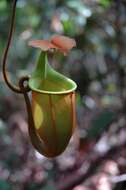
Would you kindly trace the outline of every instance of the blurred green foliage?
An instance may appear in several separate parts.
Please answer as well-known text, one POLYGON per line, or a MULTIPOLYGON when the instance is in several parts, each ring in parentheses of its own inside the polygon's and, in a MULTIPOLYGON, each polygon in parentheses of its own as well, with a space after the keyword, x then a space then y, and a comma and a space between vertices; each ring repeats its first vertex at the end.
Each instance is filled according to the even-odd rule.
POLYGON ((5 181, 1 179, 0 180, 0 188, 3 190, 13 190, 12 186, 6 181, 5 181))

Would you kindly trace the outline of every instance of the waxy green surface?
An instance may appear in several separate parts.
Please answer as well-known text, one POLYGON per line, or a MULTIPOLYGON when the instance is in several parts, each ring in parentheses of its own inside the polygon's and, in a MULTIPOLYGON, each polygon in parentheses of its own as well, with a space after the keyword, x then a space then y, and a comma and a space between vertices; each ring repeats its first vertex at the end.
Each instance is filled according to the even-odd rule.
POLYGON ((38 136, 41 140, 44 145, 41 151, 42 154, 48 157, 53 157, 57 156, 63 152, 67 146, 71 137, 73 133, 73 129, 74 129, 76 125, 75 102, 75 94, 74 92, 76 88, 76 83, 70 79, 59 73, 54 70, 49 64, 47 59, 47 55, 44 51, 40 55, 37 66, 35 71, 32 75, 29 81, 29 86, 32 90, 32 111, 36 132, 38 136))

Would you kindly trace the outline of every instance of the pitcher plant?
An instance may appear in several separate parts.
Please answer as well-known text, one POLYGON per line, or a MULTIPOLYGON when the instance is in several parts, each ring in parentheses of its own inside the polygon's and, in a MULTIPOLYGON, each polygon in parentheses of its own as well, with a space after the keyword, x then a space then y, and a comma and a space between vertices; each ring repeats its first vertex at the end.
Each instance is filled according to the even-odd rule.
MULTIPOLYGON (((72 80, 54 70, 48 61, 48 51, 59 51, 65 55, 67 55, 72 48, 76 46, 75 40, 65 36, 57 35, 53 36, 50 40, 38 40, 30 41, 29 44, 31 46, 40 49, 40 53, 35 70, 30 77, 28 76, 20 78, 18 87, 11 84, 7 76, 6 69, 6 61, 11 39, 14 20, 14 15, 13 13, 12 19, 9 37, 7 47, 5 50, 3 61, 3 74, 5 81, 10 88, 14 91, 18 93, 22 93, 24 96, 26 104, 28 115, 28 125, 29 135, 32 143, 36 150, 41 154, 47 157, 54 157, 60 155, 66 148, 76 126, 75 100, 75 91, 77 86, 75 82, 72 80), (27 93, 31 91, 32 96, 31 101, 27 93), (23 82, 27 81, 27 85, 23 82)), ((13 9, 14 14, 16 5, 16 0, 14 0, 13 9)))
POLYGON ((66 55, 70 49, 76 45, 74 40, 67 37, 61 36, 54 36, 50 41, 44 40, 40 40, 32 41, 28 44, 41 49, 41 51, 36 68, 28 82, 29 86, 32 91, 32 108, 33 118, 35 126, 36 132, 45 145, 45 151, 42 151, 44 155, 52 157, 52 156, 56 156, 63 152, 67 145, 72 135, 73 131, 75 127, 75 94, 74 92, 76 88, 76 84, 72 80, 57 72, 52 68, 48 61, 47 51, 51 49, 55 49, 60 51, 66 55))

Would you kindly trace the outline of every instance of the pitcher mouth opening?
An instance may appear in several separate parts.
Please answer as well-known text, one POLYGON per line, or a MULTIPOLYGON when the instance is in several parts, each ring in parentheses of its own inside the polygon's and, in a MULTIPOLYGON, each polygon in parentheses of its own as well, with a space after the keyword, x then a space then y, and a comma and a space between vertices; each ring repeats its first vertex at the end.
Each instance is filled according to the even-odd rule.
POLYGON ((72 80, 68 78, 65 78, 64 82, 63 80, 62 82, 57 80, 57 82, 56 80, 54 84, 54 81, 50 81, 44 80, 46 81, 39 79, 41 78, 33 78, 35 79, 30 79, 29 82, 29 86, 31 89, 33 91, 46 94, 65 94, 75 91, 77 87, 76 83, 72 80))

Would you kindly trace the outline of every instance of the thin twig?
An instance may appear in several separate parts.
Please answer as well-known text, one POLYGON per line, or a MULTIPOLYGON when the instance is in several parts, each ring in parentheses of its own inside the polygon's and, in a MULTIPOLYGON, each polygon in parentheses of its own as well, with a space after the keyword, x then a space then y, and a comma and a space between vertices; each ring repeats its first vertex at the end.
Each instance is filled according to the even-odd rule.
POLYGON ((120 92, 120 97, 122 100, 123 102, 123 98, 124 82, 124 71, 122 67, 121 66, 121 58, 124 52, 124 50, 123 45, 124 47, 123 38, 122 28, 121 21, 121 14, 122 4, 122 0, 116 0, 115 3, 115 28, 116 36, 117 52, 117 56, 115 60, 115 64, 117 69, 118 79, 119 88, 120 92))

